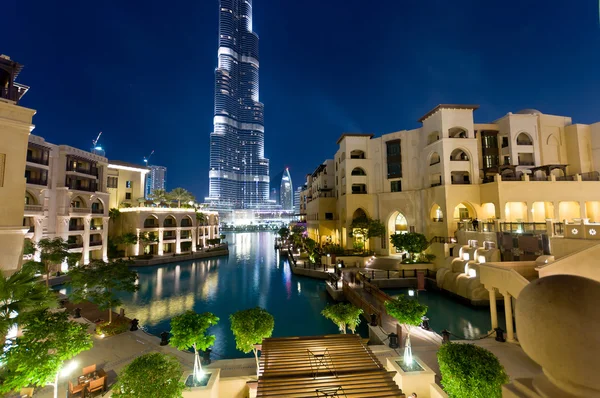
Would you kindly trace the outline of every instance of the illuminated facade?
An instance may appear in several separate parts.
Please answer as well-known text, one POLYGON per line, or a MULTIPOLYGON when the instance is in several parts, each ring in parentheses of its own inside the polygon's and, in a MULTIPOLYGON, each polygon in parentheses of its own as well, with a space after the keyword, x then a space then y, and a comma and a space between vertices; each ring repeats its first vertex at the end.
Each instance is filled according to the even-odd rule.
POLYGON ((215 91, 214 130, 210 136, 209 197, 205 199, 215 208, 258 208, 269 199, 269 162, 264 155, 264 106, 259 100, 259 70, 258 37, 253 31, 252 20, 252 0, 221 0, 219 11, 219 36, 218 65, 215 72, 215 91))
MULTIPOLYGON (((336 204, 334 215, 335 227, 328 235, 318 234, 315 226, 313 234, 321 241, 330 240, 349 248, 353 248, 353 238, 349 235, 351 220, 363 214, 383 222, 388 234, 385 239, 373 238, 369 248, 381 254, 394 254, 394 249, 389 247, 389 235, 413 229, 430 238, 450 239, 458 231, 472 228, 472 221, 477 220, 479 230, 491 232, 485 239, 497 244, 498 223, 516 223, 512 226, 518 232, 518 223, 538 223, 538 228, 545 228, 546 221, 600 223, 600 123, 588 125, 573 123, 570 117, 549 115, 530 109, 508 114, 490 123, 475 123, 473 115, 478 106, 448 104, 436 107, 420 119, 422 127, 412 130, 404 130, 376 137, 370 134, 344 134, 338 141, 339 148, 335 155, 333 165, 335 176, 334 196, 336 204)), ((310 201, 302 211, 313 225, 330 225, 324 214, 309 211, 310 201)), ((517 252, 521 259, 543 254, 546 249, 540 245, 539 249, 520 248, 517 252)), ((305 191, 307 199, 315 200, 309 191, 305 191)), ((502 256, 513 256, 510 250, 502 256)))
POLYGON ((163 166, 150 165, 148 166, 149 172, 146 177, 145 192, 145 197, 148 198, 154 190, 166 190, 166 180, 167 168, 163 166))
POLYGON ((280 205, 283 210, 293 210, 293 196, 294 194, 291 176, 287 168, 271 178, 270 187, 270 199, 276 203, 274 204, 280 205))

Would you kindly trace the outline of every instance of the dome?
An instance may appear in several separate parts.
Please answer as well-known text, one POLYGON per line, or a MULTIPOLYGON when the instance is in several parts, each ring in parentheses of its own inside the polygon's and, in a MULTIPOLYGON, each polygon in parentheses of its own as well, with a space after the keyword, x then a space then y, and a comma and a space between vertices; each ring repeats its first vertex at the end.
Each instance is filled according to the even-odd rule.
POLYGON ((542 114, 542 112, 536 109, 530 108, 526 108, 528 109, 519 110, 521 111, 516 112, 516 114, 542 114))

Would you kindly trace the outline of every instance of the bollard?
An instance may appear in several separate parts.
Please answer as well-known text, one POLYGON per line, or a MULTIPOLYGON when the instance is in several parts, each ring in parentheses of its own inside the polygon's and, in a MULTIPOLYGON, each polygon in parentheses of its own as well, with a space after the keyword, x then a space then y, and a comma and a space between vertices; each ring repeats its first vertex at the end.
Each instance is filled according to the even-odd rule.
POLYGON ((499 342, 505 342, 504 333, 503 329, 499 327, 498 327, 493 330, 497 333, 496 334, 495 340, 499 342))
POLYGON ((74 309, 75 314, 74 317, 75 318, 81 318, 81 308, 78 307, 74 309))
POLYGON ((450 332, 448 330, 444 329, 441 333, 443 338, 442 344, 449 343, 450 341, 450 332))
POLYGON ((421 328, 425 330, 430 330, 429 322, 429 318, 425 316, 424 316, 420 319, 422 320, 421 324, 421 328))
POLYGON ((209 348, 204 351, 203 350, 202 359, 202 364, 205 365, 209 365, 211 362, 210 354, 212 350, 209 348))
POLYGON ((394 333, 392 333, 388 335, 389 341, 389 347, 395 349, 399 347, 398 340, 398 335, 394 333))
POLYGON ((139 323, 139 320, 134 318, 135 319, 132 319, 130 323, 131 323, 130 331, 136 331, 140 328, 138 327, 139 323))
POLYGON ((160 345, 163 346, 164 346, 168 345, 169 341, 169 333, 167 332, 163 332, 160 334, 161 340, 160 345))
POLYGON ((370 320, 370 325, 373 326, 377 326, 378 322, 377 324, 377 315, 372 313, 371 315, 370 313, 371 322, 370 320))

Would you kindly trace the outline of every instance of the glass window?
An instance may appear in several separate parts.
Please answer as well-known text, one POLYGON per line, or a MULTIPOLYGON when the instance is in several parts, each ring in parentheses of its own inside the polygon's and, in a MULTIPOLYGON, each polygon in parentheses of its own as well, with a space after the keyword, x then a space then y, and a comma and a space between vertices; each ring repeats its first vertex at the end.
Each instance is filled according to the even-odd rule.
POLYGON ((391 181, 391 192, 401 192, 401 181, 391 181))
POLYGON ((131 198, 131 193, 127 192, 129 193, 126 193, 125 198, 126 200, 130 200, 131 198))
POLYGON ((402 177, 402 168, 401 145, 401 140, 394 140, 386 142, 387 150, 386 149, 387 157, 387 165, 388 179, 393 178, 398 178, 402 177))
POLYGON ((132 184, 132 181, 126 181, 126 188, 131 188, 132 184))

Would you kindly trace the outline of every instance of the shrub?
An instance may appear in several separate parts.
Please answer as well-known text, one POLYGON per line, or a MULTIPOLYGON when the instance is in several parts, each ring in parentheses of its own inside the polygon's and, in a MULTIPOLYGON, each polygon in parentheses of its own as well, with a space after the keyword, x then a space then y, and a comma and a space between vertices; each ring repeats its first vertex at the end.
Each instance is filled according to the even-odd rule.
POLYGON ((96 334, 100 335, 104 334, 106 336, 111 336, 126 332, 129 328, 129 324, 125 322, 118 322, 116 321, 109 324, 107 322, 97 325, 96 330, 96 334))
POLYGON ((449 398, 502 398, 501 386, 509 381, 504 369, 494 354, 487 350, 472 344, 447 343, 441 346, 437 353, 442 378, 441 383, 449 398))
POLYGON ((136 358, 128 365, 124 369, 118 376, 117 381, 112 389, 112 396, 116 398, 181 398, 185 386, 180 380, 182 373, 180 362, 173 356, 157 353, 149 353, 136 358))

